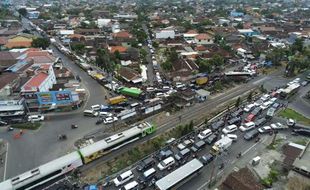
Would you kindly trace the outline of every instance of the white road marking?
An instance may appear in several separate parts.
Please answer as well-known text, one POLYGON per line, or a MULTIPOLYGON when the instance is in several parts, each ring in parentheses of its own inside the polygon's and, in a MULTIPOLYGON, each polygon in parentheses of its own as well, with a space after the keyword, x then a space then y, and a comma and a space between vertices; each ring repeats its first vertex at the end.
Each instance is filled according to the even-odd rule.
POLYGON ((7 160, 9 159, 7 159, 8 157, 8 150, 9 144, 7 141, 7 147, 5 160, 4 171, 3 182, 5 180, 6 176, 7 160))

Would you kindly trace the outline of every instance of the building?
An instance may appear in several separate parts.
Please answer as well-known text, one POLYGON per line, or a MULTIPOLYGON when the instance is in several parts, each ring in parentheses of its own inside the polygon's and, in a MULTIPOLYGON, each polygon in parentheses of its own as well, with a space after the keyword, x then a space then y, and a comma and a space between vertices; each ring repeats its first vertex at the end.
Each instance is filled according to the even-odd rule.
POLYGON ((251 37, 251 36, 258 35, 258 32, 255 31, 251 29, 238 29, 238 32, 242 34, 243 35, 251 37))
POLYGON ((310 156, 309 146, 307 146, 299 155, 295 160, 292 165, 294 171, 295 171, 307 177, 310 177, 310 168, 309 164, 310 156))
POLYGON ((16 99, 11 100, 0 100, 0 118, 4 119, 10 117, 24 116, 25 114, 24 99, 16 99))
POLYGON ((169 39, 167 38, 174 39, 175 37, 175 31, 173 30, 159 30, 161 31, 156 31, 155 34, 155 38, 158 39, 169 39))
POLYGON ((213 37, 208 34, 203 33, 201 34, 197 34, 199 35, 195 36, 194 42, 197 44, 202 45, 212 44, 214 43, 213 38, 213 37))
POLYGON ((210 92, 203 89, 198 89, 200 90, 196 90, 196 97, 198 100, 199 101, 203 101, 207 100, 207 99, 210 94, 210 92))
POLYGON ((242 12, 235 11, 231 11, 230 14, 231 17, 243 17, 244 15, 244 13, 242 12))
POLYGON ((194 43, 195 41, 195 37, 199 35, 197 32, 198 31, 193 30, 189 30, 189 31, 183 34, 183 36, 184 40, 188 43, 194 43))
POLYGON ((5 45, 6 48, 10 49, 14 48, 18 48, 25 47, 23 48, 31 47, 34 36, 29 34, 20 34, 13 36, 8 39, 6 44, 5 45))
POLYGON ((0 75, 0 99, 5 99, 9 96, 13 94, 13 90, 19 83, 19 75, 15 73, 14 73, 7 72, 0 75))
POLYGON ((130 68, 126 67, 121 67, 118 72, 118 73, 120 76, 121 77, 127 82, 131 82, 135 84, 137 83, 141 83, 143 79, 142 78, 140 74, 136 71, 130 68))
POLYGON ((109 19, 97 19, 97 26, 100 28, 106 27, 111 25, 111 21, 113 20, 109 19))
POLYGON ((40 12, 38 11, 28 11, 27 13, 27 17, 30 19, 38 19, 38 18, 40 14, 40 12))
POLYGON ((3 71, 13 65, 17 63, 18 59, 18 57, 20 54, 21 53, 17 53, 6 51, 0 51, 0 72, 3 71))

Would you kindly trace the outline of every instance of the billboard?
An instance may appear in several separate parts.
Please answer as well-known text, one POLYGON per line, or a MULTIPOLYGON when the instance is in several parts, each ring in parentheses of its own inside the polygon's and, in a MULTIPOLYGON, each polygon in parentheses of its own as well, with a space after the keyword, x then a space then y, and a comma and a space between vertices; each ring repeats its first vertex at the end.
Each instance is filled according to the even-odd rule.
POLYGON ((67 90, 63 91, 56 91, 42 92, 38 92, 36 93, 39 105, 66 105, 71 104, 75 101, 73 101, 71 91, 66 91, 67 90))

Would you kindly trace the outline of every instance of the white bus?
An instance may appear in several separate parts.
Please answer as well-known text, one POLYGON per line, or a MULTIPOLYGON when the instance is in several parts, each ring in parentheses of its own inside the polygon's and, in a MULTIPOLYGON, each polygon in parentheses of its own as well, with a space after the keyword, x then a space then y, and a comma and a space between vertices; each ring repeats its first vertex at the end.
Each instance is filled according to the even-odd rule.
POLYGON ((155 182, 156 186, 159 190, 163 190, 176 189, 184 184, 188 181, 193 177, 196 176, 203 167, 203 165, 198 159, 194 159, 172 172, 166 176, 155 182))

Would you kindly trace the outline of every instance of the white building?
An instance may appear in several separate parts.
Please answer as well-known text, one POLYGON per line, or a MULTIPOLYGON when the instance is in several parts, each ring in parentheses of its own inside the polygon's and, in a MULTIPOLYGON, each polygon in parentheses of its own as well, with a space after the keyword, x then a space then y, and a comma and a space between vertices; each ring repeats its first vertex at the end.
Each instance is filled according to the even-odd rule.
POLYGON ((111 19, 97 19, 97 24, 99 28, 105 27, 110 25, 111 23, 111 19))
POLYGON ((159 30, 161 31, 157 31, 155 34, 156 39, 167 39, 169 38, 174 39, 175 37, 175 31, 173 30, 159 30))

